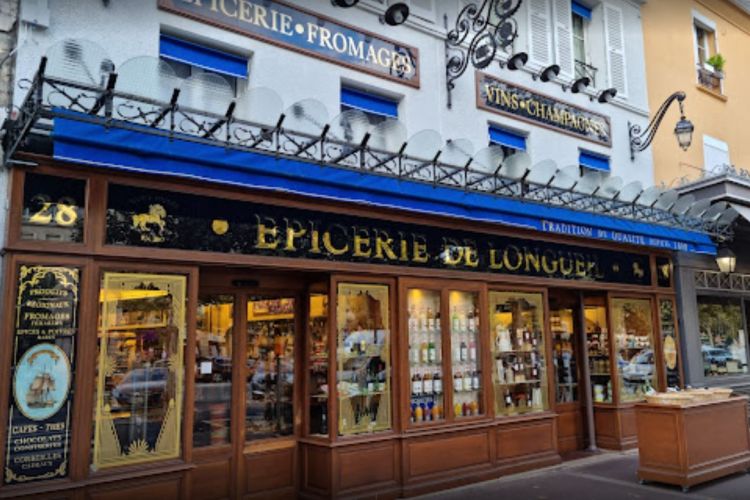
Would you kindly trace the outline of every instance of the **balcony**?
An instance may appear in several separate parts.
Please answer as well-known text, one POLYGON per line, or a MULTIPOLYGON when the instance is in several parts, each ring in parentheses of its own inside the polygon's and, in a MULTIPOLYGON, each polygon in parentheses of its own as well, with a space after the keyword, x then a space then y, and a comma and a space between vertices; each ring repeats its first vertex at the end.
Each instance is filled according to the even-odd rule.
POLYGON ((716 94, 722 94, 722 81, 724 77, 723 73, 712 70, 702 66, 697 67, 698 78, 698 82, 700 86, 716 94))
POLYGON ((575 59, 575 80, 584 77, 588 77, 591 82, 591 88, 596 88, 596 75, 599 69, 592 65, 580 60, 575 59))

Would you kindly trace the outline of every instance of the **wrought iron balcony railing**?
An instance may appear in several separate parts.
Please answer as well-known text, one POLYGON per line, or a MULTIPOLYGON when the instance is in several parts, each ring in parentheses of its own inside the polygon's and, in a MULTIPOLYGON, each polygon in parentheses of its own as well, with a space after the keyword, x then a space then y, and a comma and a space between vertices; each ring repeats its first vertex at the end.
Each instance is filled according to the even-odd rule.
MULTIPOLYGON (((430 129, 414 134, 408 141, 389 134, 393 130, 406 131, 398 121, 390 120, 373 127, 348 112, 324 124, 302 104, 312 100, 296 102, 279 116, 261 122, 237 118, 233 100, 226 111, 218 112, 181 105, 181 89, 174 89, 168 101, 117 90, 118 75, 111 72, 103 85, 89 84, 44 74, 47 58, 43 58, 35 77, 28 83, 28 94, 13 119, 5 122, 5 164, 10 165, 28 137, 49 135, 54 120, 59 117, 182 140, 221 146, 230 149, 255 152, 412 181, 561 207, 569 209, 708 233, 722 240, 732 238, 735 214, 725 206, 694 206, 674 191, 651 187, 644 190, 638 181, 623 185, 622 179, 612 177, 598 181, 572 174, 566 169, 558 169, 551 159, 532 166, 527 155, 521 153, 505 158, 499 147, 490 146, 475 153, 465 150, 466 141, 457 140, 440 143, 438 133, 430 129), (438 144, 425 148, 418 145, 438 144)), ((182 89, 184 99, 190 104, 188 89, 182 89)))
POLYGON ((587 77, 590 79, 592 88, 596 88, 596 75, 599 69, 594 66, 583 61, 575 59, 575 78, 577 79, 587 77))

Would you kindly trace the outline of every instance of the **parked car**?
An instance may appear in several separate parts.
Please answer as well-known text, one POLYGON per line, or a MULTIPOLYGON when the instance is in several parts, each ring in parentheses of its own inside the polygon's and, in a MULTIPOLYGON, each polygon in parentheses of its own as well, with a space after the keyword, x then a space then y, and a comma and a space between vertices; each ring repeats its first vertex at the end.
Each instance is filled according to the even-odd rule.
POLYGON ((702 347, 702 353, 704 362, 711 364, 715 364, 721 366, 725 366, 728 361, 733 360, 733 357, 729 350, 719 347, 715 347, 704 345, 702 347))
POLYGON ((168 375, 168 369, 165 367, 151 367, 149 368, 137 368, 128 372, 117 385, 112 390, 112 396, 120 405, 142 407, 146 405, 152 406, 161 404, 166 391, 168 375))
POLYGON ((653 381, 654 377, 654 367, 655 363, 653 351, 649 349, 640 352, 634 356, 627 365, 622 368, 623 378, 626 381, 636 383, 644 383, 653 381))

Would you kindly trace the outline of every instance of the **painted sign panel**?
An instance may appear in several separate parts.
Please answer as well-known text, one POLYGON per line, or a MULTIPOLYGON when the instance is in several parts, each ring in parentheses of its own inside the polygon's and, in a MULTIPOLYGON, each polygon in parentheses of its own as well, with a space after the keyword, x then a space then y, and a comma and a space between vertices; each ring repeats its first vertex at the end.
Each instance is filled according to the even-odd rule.
POLYGON ((651 269, 648 255, 595 249, 579 246, 452 230, 413 224, 404 224, 374 219, 222 199, 122 185, 109 184, 106 244, 164 248, 377 264, 496 273, 561 279, 651 285, 651 269))
POLYGON ((414 48, 333 20, 301 8, 277 1, 223 0, 159 0, 159 8, 212 24, 258 39, 415 87, 419 86, 418 50, 414 48))
POLYGON ((12 385, 3 480, 5 484, 15 484, 67 476, 72 408, 72 385, 74 370, 75 339, 78 327, 79 269, 66 267, 28 266, 22 265, 19 270, 12 366, 12 385))
POLYGON ((517 85, 497 79, 485 73, 477 72, 476 76, 477 94, 477 106, 488 111, 510 116, 600 144, 611 146, 611 128, 609 118, 605 116, 556 99, 517 85))

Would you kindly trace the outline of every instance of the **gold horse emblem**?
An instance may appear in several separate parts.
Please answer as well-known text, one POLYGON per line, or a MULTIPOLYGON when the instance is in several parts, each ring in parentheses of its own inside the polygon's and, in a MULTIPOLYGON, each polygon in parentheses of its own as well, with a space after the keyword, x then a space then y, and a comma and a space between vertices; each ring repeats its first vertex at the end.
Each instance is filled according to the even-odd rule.
POLYGON ((166 225, 165 219, 167 215, 166 209, 160 204, 149 205, 149 212, 132 215, 132 227, 140 233, 140 237, 143 242, 152 243, 160 243, 165 241, 164 232, 166 225))

